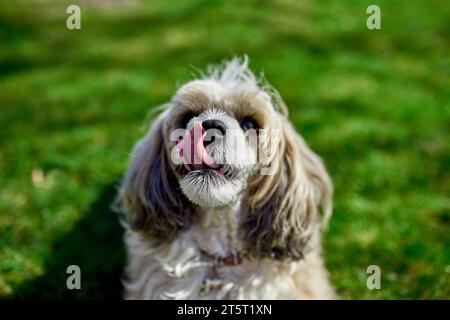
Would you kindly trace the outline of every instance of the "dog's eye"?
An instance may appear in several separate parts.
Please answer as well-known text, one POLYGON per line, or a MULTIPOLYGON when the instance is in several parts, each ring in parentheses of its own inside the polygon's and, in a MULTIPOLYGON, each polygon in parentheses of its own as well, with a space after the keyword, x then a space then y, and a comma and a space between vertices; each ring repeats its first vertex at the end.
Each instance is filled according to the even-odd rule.
POLYGON ((256 121, 249 117, 245 117, 241 122, 241 126, 244 131, 251 129, 257 130, 259 128, 256 122, 256 121))
POLYGON ((186 128, 187 126, 187 125, 192 118, 196 116, 197 115, 193 112, 189 111, 182 116, 180 121, 180 125, 182 128, 186 128))

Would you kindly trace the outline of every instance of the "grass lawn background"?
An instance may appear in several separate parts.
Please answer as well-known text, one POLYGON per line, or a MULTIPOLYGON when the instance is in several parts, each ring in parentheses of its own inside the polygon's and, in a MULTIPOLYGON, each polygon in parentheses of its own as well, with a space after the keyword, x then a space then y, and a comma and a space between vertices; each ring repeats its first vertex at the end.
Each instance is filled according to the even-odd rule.
POLYGON ((450 181, 449 176, 450 100, 449 61, 450 7, 448 1, 308 1, 294 0, 272 1, 101 1, 17 1, 0 2, 0 298, 121 298, 120 279, 125 259, 121 240, 122 232, 116 217, 109 207, 135 141, 144 134, 152 117, 150 109, 169 100, 178 85, 192 78, 192 72, 235 55, 249 54, 252 70, 264 72, 267 78, 280 92, 290 110, 290 118, 313 149, 323 157, 335 185, 335 211, 324 241, 326 259, 332 281, 342 298, 387 299, 450 299, 450 181), (65 26, 67 4, 79 3, 82 11, 82 31, 68 31, 65 26), (66 267, 71 264, 80 265, 82 272, 82 291, 66 290, 66 267), (382 14, 382 29, 371 31, 366 28, 366 8, 371 4, 379 4, 382 14), (366 268, 373 264, 381 266, 382 290, 368 290, 366 286, 366 268))

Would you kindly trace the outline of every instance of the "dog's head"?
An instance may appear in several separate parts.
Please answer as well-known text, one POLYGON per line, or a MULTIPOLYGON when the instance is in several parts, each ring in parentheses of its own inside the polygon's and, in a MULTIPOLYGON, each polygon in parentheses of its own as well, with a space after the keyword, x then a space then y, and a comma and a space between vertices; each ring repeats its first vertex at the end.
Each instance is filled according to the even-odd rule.
POLYGON ((250 253, 260 256, 300 258, 317 221, 318 205, 323 204, 325 218, 331 213, 331 182, 320 160, 307 146, 288 121, 286 108, 277 92, 269 86, 258 81, 247 67, 247 60, 241 61, 234 59, 221 68, 213 70, 209 75, 199 80, 194 80, 181 87, 156 121, 147 135, 137 144, 133 153, 133 160, 123 182, 121 196, 129 225, 135 230, 139 230, 161 241, 169 240, 181 229, 188 228, 198 214, 212 210, 201 210, 205 208, 240 205, 242 214, 242 235, 250 253))

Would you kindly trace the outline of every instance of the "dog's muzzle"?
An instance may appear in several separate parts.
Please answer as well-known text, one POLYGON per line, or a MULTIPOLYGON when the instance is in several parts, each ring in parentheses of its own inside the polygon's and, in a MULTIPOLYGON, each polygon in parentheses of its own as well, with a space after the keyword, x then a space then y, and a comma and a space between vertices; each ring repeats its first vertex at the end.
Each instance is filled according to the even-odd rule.
POLYGON ((207 147, 216 139, 217 135, 210 135, 210 131, 217 131, 224 135, 225 131, 225 127, 220 120, 214 120, 207 120, 202 123, 198 122, 195 123, 193 128, 185 135, 185 137, 178 142, 179 151, 179 155, 185 167, 188 171, 210 169, 216 170, 220 172, 223 171, 223 165, 217 163, 213 156, 208 152, 207 147))

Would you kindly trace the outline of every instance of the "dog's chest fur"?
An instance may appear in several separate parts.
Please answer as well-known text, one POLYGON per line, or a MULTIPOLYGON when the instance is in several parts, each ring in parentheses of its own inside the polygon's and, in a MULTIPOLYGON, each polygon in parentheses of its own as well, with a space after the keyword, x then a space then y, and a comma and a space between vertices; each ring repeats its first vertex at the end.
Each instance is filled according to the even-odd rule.
POLYGON ((200 250, 212 256, 216 256, 225 257, 234 254, 241 253, 243 249, 243 245, 239 234, 241 221, 242 219, 240 209, 240 201, 231 207, 214 208, 206 209, 199 214, 199 222, 192 227, 193 239, 197 244, 200 250))
POLYGON ((217 267, 212 257, 216 255, 224 257, 230 254, 235 254, 243 251, 243 243, 239 237, 239 224, 241 219, 240 204, 231 207, 205 210, 201 219, 189 229, 181 233, 173 243, 153 247, 150 242, 134 231, 128 230, 125 239, 129 254, 129 264, 127 270, 128 280, 125 284, 126 298, 133 299, 284 299, 311 298, 332 298, 334 294, 326 279, 326 272, 320 256, 320 249, 314 250, 301 261, 282 262, 269 259, 245 259, 238 265, 217 267), (218 289, 204 291, 204 282, 210 279, 218 279, 222 286, 218 289))

